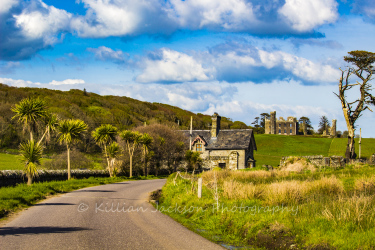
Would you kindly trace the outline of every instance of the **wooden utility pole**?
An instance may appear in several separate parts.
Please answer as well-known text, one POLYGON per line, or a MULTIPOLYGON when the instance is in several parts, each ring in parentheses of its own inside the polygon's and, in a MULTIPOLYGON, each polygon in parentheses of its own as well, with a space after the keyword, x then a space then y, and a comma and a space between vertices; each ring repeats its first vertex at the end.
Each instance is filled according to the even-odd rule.
POLYGON ((361 129, 360 127, 360 132, 359 145, 359 160, 361 157, 361 129))
POLYGON ((192 142, 192 125, 193 119, 191 115, 191 117, 190 132, 190 150, 192 150, 192 144, 191 146, 192 142))

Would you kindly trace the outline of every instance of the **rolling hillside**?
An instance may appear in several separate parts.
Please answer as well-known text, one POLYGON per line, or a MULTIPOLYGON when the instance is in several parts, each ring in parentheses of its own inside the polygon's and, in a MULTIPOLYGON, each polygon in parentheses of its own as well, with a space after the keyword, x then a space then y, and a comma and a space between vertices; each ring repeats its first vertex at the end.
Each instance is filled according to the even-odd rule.
MULTIPOLYGON (((255 159, 257 162, 257 166, 261 166, 265 164, 276 166, 280 164, 280 160, 282 156, 297 156, 316 155, 331 156, 333 155, 344 156, 347 142, 347 138, 322 138, 298 136, 269 135, 261 134, 256 134, 255 138, 258 150, 255 153, 255 159)), ((362 138, 362 157, 369 157, 375 153, 375 139, 362 138)), ((359 139, 356 139, 356 152, 358 155, 358 143, 359 139)))
MULTIPOLYGON (((23 99, 29 97, 39 97, 45 100, 49 108, 49 111, 56 114, 62 119, 81 119, 89 125, 89 132, 101 124, 112 124, 121 130, 128 129, 146 124, 158 123, 165 124, 181 129, 188 129, 190 125, 190 117, 193 116, 193 125, 194 129, 207 129, 211 124, 211 116, 201 114, 197 114, 172 106, 164 104, 144 102, 127 97, 113 96, 103 96, 83 90, 73 89, 69 91, 62 91, 39 88, 23 88, 11 87, 0 83, 0 150, 2 147, 11 148, 17 148, 20 142, 24 140, 21 125, 15 120, 10 119, 15 115, 11 110, 14 105, 23 99)), ((234 122, 227 118, 223 117, 221 125, 223 129, 236 128, 248 128, 243 122, 234 122)))

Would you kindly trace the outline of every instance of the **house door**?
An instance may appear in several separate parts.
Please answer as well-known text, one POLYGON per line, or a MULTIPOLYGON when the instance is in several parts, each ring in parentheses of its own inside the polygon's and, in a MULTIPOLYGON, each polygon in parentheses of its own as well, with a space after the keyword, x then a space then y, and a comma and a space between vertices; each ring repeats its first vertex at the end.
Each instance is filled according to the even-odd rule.
POLYGON ((219 163, 219 167, 222 169, 225 169, 226 167, 226 163, 219 163))

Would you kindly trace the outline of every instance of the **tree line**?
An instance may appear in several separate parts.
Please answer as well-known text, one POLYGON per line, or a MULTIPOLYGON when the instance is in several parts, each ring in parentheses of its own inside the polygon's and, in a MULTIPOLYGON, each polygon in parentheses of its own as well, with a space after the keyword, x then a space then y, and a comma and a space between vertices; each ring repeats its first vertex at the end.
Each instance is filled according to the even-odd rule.
POLYGON ((37 174, 37 166, 41 164, 44 147, 53 140, 55 140, 66 149, 66 153, 68 176, 69 180, 71 177, 71 159, 70 155, 73 147, 82 143, 90 137, 101 149, 105 159, 106 167, 111 177, 116 176, 119 170, 123 170, 128 168, 129 177, 133 176, 133 167, 136 166, 137 170, 142 169, 143 175, 147 176, 148 172, 148 166, 151 166, 153 171, 156 175, 163 165, 166 165, 168 170, 176 171, 182 161, 188 159, 188 166, 196 167, 199 162, 196 162, 196 153, 186 153, 185 140, 183 134, 166 125, 158 124, 137 127, 131 130, 121 130, 111 124, 103 124, 95 128, 89 133, 87 124, 83 121, 79 119, 62 119, 49 111, 45 100, 38 98, 25 98, 11 108, 11 111, 15 114, 12 118, 22 125, 23 131, 29 135, 26 141, 20 143, 19 148, 20 153, 25 163, 25 171, 30 185, 34 176, 37 174), (37 131, 43 131, 43 133, 37 133, 37 131))

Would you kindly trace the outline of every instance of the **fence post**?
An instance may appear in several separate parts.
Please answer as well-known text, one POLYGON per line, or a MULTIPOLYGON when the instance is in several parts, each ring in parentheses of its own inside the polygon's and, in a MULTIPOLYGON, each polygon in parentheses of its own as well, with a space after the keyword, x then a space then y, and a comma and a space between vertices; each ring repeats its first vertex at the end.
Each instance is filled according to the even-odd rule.
POLYGON ((202 178, 198 178, 198 198, 201 198, 202 194, 202 178))

